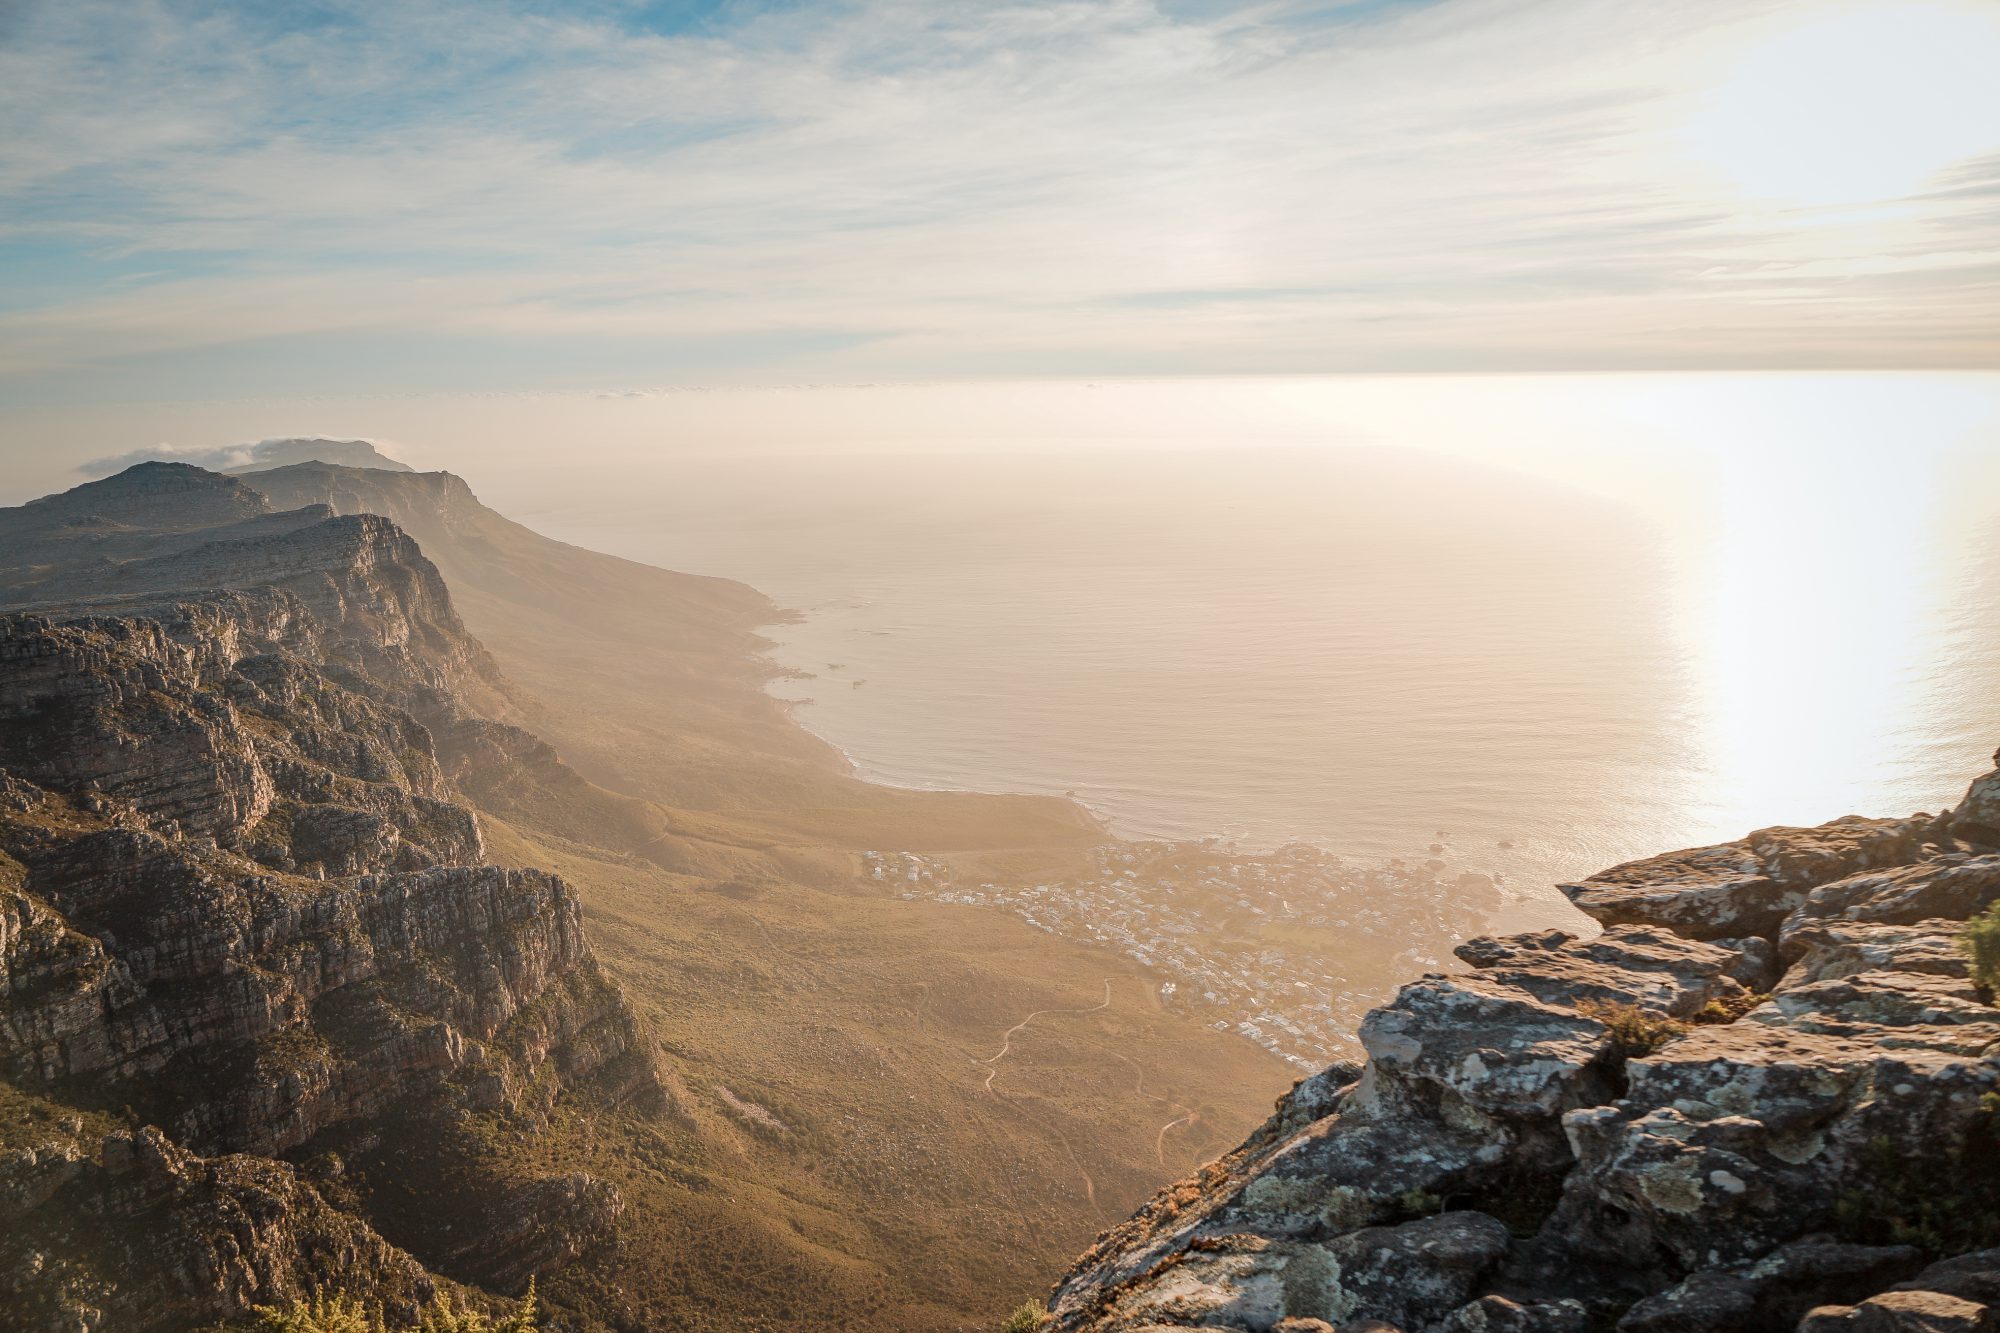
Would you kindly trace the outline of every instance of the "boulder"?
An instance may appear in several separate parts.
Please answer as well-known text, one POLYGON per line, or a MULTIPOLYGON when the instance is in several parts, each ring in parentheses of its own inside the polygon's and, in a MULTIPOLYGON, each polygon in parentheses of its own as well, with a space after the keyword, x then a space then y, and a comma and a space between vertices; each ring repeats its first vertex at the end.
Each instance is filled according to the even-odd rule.
POLYGON ((1758 977, 1766 970, 1769 944, 1759 939, 1753 949, 1737 941, 1704 944, 1651 925, 1614 925, 1592 940, 1581 941, 1560 932, 1473 940, 1456 953, 1481 971, 1485 979, 1509 984, 1547 1003, 1575 1007, 1581 1002, 1630 1006, 1678 1017, 1692 1017, 1711 1003, 1737 1001, 1749 993, 1737 973, 1758 977))
POLYGON ((1676 1285, 1634 1305, 1617 1324, 1619 1333, 1759 1333, 1763 1330, 1788 1327, 1811 1308, 1837 1300, 1861 1298, 1914 1271, 1921 1262, 1920 1252, 1911 1247, 1873 1247, 1826 1241, 1805 1241, 1784 1245, 1754 1263, 1699 1270, 1676 1285))
POLYGON ((1724 846, 1681 851, 1620 865, 1577 882, 1558 886, 1580 910, 1607 925, 1652 923, 1699 941, 1772 934, 1814 887, 1875 867, 1907 863, 1937 833, 1930 816, 1898 820, 1846 818, 1815 828, 1770 828, 1724 846))
POLYGON ((1911 925, 1941 919, 1962 922, 2000 900, 2000 854, 1970 856, 1953 853, 1916 863, 1850 876, 1818 886, 1803 898, 1785 923, 1780 941, 1784 957, 1795 960, 1803 950, 1799 932, 1827 921, 1911 925))
POLYGON ((1997 768, 1973 780, 1965 796, 1948 818, 1951 835, 1971 843, 2000 848, 2000 751, 1993 757, 1997 768))
POLYGON ((1795 986, 1880 971, 1918 972, 1962 979, 1970 975, 1967 960, 1958 943, 1962 922, 1934 917, 1908 924, 1803 918, 1786 928, 1785 943, 1792 962, 1776 988, 1781 991, 1795 986))
POLYGON ((1371 1061, 1352 1101, 1365 1112, 1448 1093, 1457 1104, 1496 1120, 1549 1117, 1596 1098, 1593 1074, 1610 1041, 1604 1025, 1566 1005, 1546 1003, 1520 985, 1484 973, 1461 977, 1430 977, 1402 988, 1393 1004, 1369 1013, 1357 1034, 1371 1061))

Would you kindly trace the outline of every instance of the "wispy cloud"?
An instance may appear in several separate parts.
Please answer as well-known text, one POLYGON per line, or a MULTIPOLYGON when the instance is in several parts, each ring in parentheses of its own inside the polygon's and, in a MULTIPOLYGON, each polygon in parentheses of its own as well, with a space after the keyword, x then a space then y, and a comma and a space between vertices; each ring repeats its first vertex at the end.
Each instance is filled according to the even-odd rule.
POLYGON ((740 375, 1736 364, 1978 364, 2000 344, 2000 158, 1971 141, 1911 198, 1826 203, 1760 198, 1704 157, 1686 131, 1719 104, 1741 54, 1851 0, 1451 0, 1357 4, 1091 2, 967 5, 881 0, 828 5, 353 3, 278 7, 139 0, 28 0, 0 32, 0 263, 17 278, 0 299, 0 378, 92 392, 138 365, 203 392, 249 389, 277 347, 323 365, 327 388, 512 385, 539 360, 551 386, 699 363, 740 375))

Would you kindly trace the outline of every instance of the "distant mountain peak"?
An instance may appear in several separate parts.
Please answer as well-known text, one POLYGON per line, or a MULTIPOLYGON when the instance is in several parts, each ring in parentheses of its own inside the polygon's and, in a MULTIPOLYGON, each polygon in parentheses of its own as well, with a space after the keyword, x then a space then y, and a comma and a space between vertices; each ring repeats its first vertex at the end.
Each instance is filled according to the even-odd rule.
POLYGON ((201 526, 268 513, 270 506, 262 494, 234 478, 183 462, 153 460, 137 463, 109 476, 30 503, 17 512, 34 521, 72 522, 86 518, 120 520, 142 515, 155 524, 164 507, 175 525, 185 527, 201 526))
POLYGON ((250 448, 255 457, 251 462, 231 469, 240 472, 313 462, 349 467, 411 473, 414 468, 382 453, 372 442, 360 439, 340 440, 321 437, 293 437, 281 439, 267 439, 250 448))
POLYGON ((312 462, 383 471, 412 472, 412 467, 381 452, 373 442, 360 439, 341 440, 323 437, 268 438, 254 443, 192 448, 160 445, 96 459, 82 465, 78 471, 93 477, 109 476, 141 463, 174 463, 194 466, 217 472, 246 472, 312 462))

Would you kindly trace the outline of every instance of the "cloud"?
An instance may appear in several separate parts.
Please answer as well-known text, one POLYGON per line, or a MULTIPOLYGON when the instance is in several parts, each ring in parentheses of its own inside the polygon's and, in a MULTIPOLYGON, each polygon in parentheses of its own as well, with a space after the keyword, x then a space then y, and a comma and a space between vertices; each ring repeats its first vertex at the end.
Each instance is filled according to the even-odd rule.
POLYGON ((92 459, 78 466, 78 472, 90 477, 109 476, 141 462, 162 461, 185 463, 215 471, 243 471, 311 461, 395 471, 411 471, 408 466, 383 454, 370 441, 311 438, 266 439, 257 443, 215 447, 179 447, 163 444, 118 455, 92 459))
MULTIPOLYGON (((1683 134, 1733 57, 1802 11, 1780 0, 1494 0, 1316 5, 1085 0, 981 5, 885 0, 803 7, 697 6, 645 25, 622 3, 551 8, 443 0, 315 6, 308 25, 278 7, 137 0, 31 3, 0 53, 0 123, 19 127, 0 152, 0 262, 62 275, 0 310, 0 378, 74 376, 80 393, 127 364, 168 357, 199 393, 255 389, 250 345, 394 342, 398 362, 451 388, 514 387, 521 364, 546 351, 551 387, 591 387, 590 354, 613 343, 674 369, 710 341, 743 376, 1506 367, 1525 365, 1968 363, 1995 350, 2000 159, 1959 162, 1931 194, 1878 215, 1762 205, 1689 153, 1683 134)), ((376 388, 382 358, 327 356, 328 390, 376 388)))

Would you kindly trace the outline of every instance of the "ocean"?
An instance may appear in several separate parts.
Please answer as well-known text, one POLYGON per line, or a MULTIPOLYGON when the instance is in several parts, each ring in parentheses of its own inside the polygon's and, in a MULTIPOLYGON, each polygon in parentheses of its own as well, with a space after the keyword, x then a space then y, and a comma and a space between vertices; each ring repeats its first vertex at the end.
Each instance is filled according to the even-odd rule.
POLYGON ((1249 850, 1303 841, 1360 863, 1434 854, 1501 879, 1503 928, 1573 921, 1552 885, 1633 857, 1847 813, 1899 814, 1951 804, 2000 742, 2000 376, 1745 374, 1082 381, 649 394, 587 405, 556 450, 503 440, 461 463, 485 500, 554 536, 670 567, 745 579, 799 614, 771 631, 773 658, 794 673, 772 687, 870 779, 912 786, 1071 794, 1128 837, 1230 840, 1249 850), (602 486, 593 459, 617 468, 618 486, 602 486))

